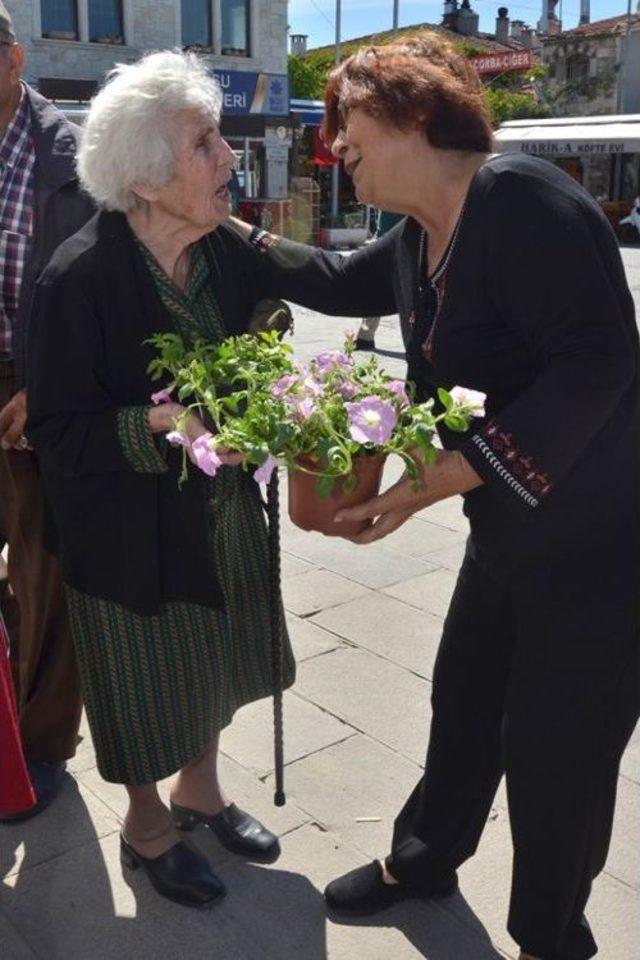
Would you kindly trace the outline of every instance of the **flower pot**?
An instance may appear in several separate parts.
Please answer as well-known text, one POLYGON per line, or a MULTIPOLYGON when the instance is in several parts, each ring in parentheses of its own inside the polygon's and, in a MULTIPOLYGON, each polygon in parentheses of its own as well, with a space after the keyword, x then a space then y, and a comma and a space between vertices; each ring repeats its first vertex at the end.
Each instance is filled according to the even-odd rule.
MULTIPOLYGON (((319 497, 316 488, 317 476, 300 470, 290 470, 288 480, 288 495, 289 515, 293 523, 302 529, 317 531, 329 536, 355 536, 364 530, 369 524, 369 520, 336 523, 333 518, 336 512, 340 509, 354 506, 376 496, 379 490, 385 458, 383 455, 363 456, 354 459, 354 472, 357 477, 357 484, 351 492, 344 492, 345 477, 335 477, 333 488, 330 494, 324 498, 319 497)), ((304 459, 300 463, 308 469, 314 469, 315 463, 304 459)))

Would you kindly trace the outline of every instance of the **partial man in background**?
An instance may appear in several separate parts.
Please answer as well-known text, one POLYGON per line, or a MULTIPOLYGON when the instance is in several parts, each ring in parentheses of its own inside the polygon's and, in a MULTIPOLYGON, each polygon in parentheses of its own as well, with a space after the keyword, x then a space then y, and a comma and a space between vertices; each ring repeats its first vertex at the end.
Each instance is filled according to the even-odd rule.
MULTIPOLYGON (((377 316, 362 318, 356 337, 356 349, 360 350, 371 351, 375 350, 375 336, 377 332, 381 318, 377 316)), ((370 240, 378 239, 389 231, 404 218, 403 215, 381 210, 377 210, 375 232, 370 240)))
POLYGON ((8 545, 8 581, 0 586, 0 605, 9 629, 23 744, 38 803, 26 815, 37 813, 52 800, 63 782, 65 761, 74 755, 81 709, 80 689, 58 564, 44 548, 44 503, 36 462, 24 433, 28 402, 24 386, 24 344, 35 281, 59 244, 82 226, 94 211, 88 199, 79 192, 74 163, 78 131, 62 113, 21 80, 25 54, 16 37, 10 15, 0 0, 0 549, 8 545))

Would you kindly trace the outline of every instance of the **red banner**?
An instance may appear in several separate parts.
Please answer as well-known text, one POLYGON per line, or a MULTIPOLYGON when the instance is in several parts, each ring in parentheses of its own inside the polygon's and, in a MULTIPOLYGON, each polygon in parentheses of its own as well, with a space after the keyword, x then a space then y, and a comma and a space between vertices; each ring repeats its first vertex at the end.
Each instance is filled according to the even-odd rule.
POLYGON ((336 158, 328 149, 324 141, 320 135, 319 127, 314 127, 312 135, 313 141, 313 163, 317 166, 330 166, 334 165, 338 162, 336 158))
POLYGON ((469 58, 471 62, 480 74, 509 72, 510 71, 524 71, 529 69, 536 63, 532 50, 521 50, 469 58))

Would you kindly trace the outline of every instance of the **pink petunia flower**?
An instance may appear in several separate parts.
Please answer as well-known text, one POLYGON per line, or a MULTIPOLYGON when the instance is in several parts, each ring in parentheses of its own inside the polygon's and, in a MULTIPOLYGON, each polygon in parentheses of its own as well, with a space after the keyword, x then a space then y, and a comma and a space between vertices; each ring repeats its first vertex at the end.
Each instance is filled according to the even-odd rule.
POLYGON ((154 405, 157 405, 171 402, 171 394, 175 388, 172 384, 172 386, 159 390, 151 395, 151 400, 154 405))
POLYGON ((294 413, 299 419, 304 420, 308 419, 316 410, 316 402, 311 398, 307 397, 296 404, 294 409, 294 413))
POLYGON ((187 448, 191 448, 191 443, 187 435, 180 431, 174 430, 166 434, 166 439, 171 446, 181 446, 187 448))
POLYGON ((409 399, 406 390, 406 386, 404 382, 400 380, 394 380, 386 384, 386 388, 393 393, 399 398, 401 406, 409 406, 409 399))
POLYGON ((258 484, 263 482, 267 483, 270 481, 273 471, 277 465, 277 461, 269 454, 263 464, 257 468, 254 474, 254 479, 258 484))
POLYGON ((214 439, 212 433, 205 433, 198 437, 193 443, 191 447, 192 454, 197 466, 206 474, 211 477, 215 476, 222 463, 215 450, 214 439))
POLYGON ((481 417, 485 416, 485 409, 486 393, 460 386, 454 386, 449 392, 455 403, 471 410, 476 417, 481 417))
POLYGON ((329 373, 337 367, 346 370, 350 370, 353 365, 353 360, 347 355, 339 351, 324 351, 313 358, 313 365, 321 377, 329 373))
POLYGON ((382 400, 377 396, 365 397, 361 402, 347 403, 350 433, 353 439, 360 443, 373 443, 379 445, 388 441, 392 434, 397 420, 397 416, 392 403, 382 400))
POLYGON ((358 387, 350 381, 346 380, 338 384, 338 391, 343 399, 348 400, 352 399, 358 393, 358 387))
POLYGON ((289 391, 298 381, 299 379, 298 375, 292 374, 283 376, 271 386, 270 391, 273 396, 278 397, 289 391))
POLYGON ((323 385, 317 381, 313 375, 306 376, 302 382, 302 389, 307 396, 321 396, 324 391, 323 385))

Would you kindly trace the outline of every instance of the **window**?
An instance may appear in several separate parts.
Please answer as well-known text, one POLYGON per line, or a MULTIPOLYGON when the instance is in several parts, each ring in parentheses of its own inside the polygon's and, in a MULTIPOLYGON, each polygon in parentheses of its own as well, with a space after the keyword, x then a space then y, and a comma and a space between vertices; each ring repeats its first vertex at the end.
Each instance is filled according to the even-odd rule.
POLYGON ((89 32, 89 41, 100 43, 117 43, 122 44, 124 40, 124 33, 121 0, 89 0, 88 6, 89 32))
POLYGON ((577 81, 586 80, 589 76, 589 61, 586 55, 577 54, 569 58, 567 62, 567 79, 570 81, 577 81))
POLYGON ((78 40, 78 21, 76 0, 42 0, 41 12, 42 36, 46 38, 68 40, 78 40))
POLYGON ((235 56, 249 56, 249 0, 221 0, 222 6, 222 26, 221 49, 222 55, 235 56))
POLYGON ((212 21, 211 0, 181 0, 182 20, 182 47, 199 47, 208 49, 212 47, 212 21))

